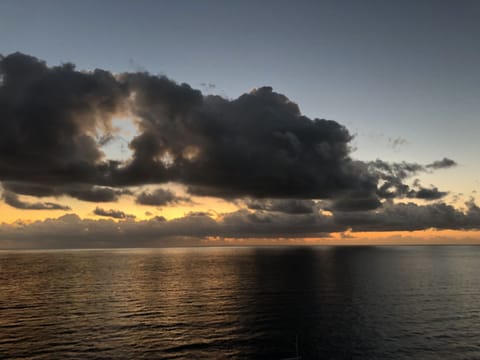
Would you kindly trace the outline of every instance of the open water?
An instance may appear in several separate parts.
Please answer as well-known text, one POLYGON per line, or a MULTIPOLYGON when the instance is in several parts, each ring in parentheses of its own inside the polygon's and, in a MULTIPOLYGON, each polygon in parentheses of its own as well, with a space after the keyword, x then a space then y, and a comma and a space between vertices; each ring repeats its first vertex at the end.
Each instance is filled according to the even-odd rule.
POLYGON ((120 250, 5 251, 0 253, 0 359, 280 359, 295 355, 296 338, 301 359, 480 359, 480 246, 432 246, 360 247, 249 248, 207 248, 120 250))

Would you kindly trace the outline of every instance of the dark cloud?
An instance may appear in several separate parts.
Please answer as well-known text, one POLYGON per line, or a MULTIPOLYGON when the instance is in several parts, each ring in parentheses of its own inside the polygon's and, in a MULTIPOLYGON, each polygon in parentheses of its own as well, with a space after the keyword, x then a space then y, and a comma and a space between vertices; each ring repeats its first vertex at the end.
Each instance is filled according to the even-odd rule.
POLYGON ((133 194, 129 189, 118 189, 81 184, 75 184, 59 186, 47 185, 24 182, 3 182, 2 187, 6 190, 19 194, 39 197, 43 197, 67 195, 80 200, 91 202, 113 202, 118 200, 119 196, 133 194))
POLYGON ((427 165, 426 164, 426 168, 433 169, 438 169, 449 168, 457 165, 457 163, 455 161, 448 158, 445 158, 439 161, 435 161, 427 165))
POLYGON ((7 191, 12 192, 17 194, 33 196, 38 197, 49 197, 56 196, 60 195, 56 188, 52 186, 46 186, 42 184, 21 182, 13 182, 2 182, 2 187, 7 191))
POLYGON ((115 210, 114 209, 106 210, 99 207, 96 207, 93 213, 96 215, 100 216, 109 217, 117 219, 133 219, 136 217, 133 215, 124 213, 123 211, 115 210))
POLYGON ((429 188, 425 188, 421 187, 417 190, 412 190, 408 193, 408 197, 426 200, 436 200, 440 199, 444 197, 448 194, 448 192, 444 192, 437 190, 439 189, 435 187, 429 188))
POLYGON ((259 210, 275 212, 280 212, 290 214, 309 214, 314 212, 318 210, 316 204, 313 200, 291 199, 247 199, 245 202, 248 208, 254 210, 259 210))
MULTIPOLYGON (((19 181, 28 177, 30 182, 54 185, 84 184, 116 187, 173 181, 187 184, 192 193, 225 196, 324 198, 346 190, 370 191, 376 189, 376 180, 367 170, 365 164, 351 160, 349 143, 352 137, 346 128, 332 120, 312 119, 302 115, 297 105, 281 94, 275 92, 269 87, 260 88, 231 101, 217 96, 207 96, 185 84, 178 84, 168 78, 144 73, 126 73, 115 76, 107 71, 97 70, 91 72, 77 71, 72 64, 49 67, 42 61, 27 55, 16 53, 0 58, 0 72, 3 79, 0 88, 0 180, 19 181), (111 117, 123 113, 134 114, 140 132, 129 144, 134 156, 126 163, 105 159, 100 147, 111 140, 111 117)), ((73 196, 83 199, 90 197, 77 192, 73 196)))
POLYGON ((112 74, 106 71, 78 72, 72 64, 49 67, 42 61, 30 56, 18 53, 0 58, 0 150, 0 168, 1 180, 15 180, 28 179, 32 182, 54 183, 87 182, 100 182, 103 174, 100 170, 108 164, 99 165, 104 157, 95 139, 98 131, 110 129, 110 118, 122 108, 125 91, 112 74))
POLYGON ((93 220, 89 219, 80 219, 77 215, 71 214, 63 216, 57 219, 48 219, 18 226, 4 224, 0 226, 0 247, 3 247, 4 242, 17 247, 27 246, 32 247, 106 247, 178 246, 183 244, 200 245, 207 237, 214 236, 237 238, 248 238, 252 237, 275 238, 281 236, 301 237, 306 236, 325 236, 324 231, 331 231, 339 228, 329 218, 310 214, 298 215, 292 215, 281 213, 276 213, 269 216, 243 211, 238 211, 215 220, 206 213, 192 213, 180 218, 167 221, 164 217, 158 217, 141 221, 124 221, 116 222, 110 219, 93 220), (35 242, 30 242, 34 234, 35 242))
MULTIPOLYGON (((101 202, 114 201, 124 194, 130 194, 127 186, 163 184, 174 182, 185 184, 190 194, 215 196, 231 199, 251 198, 248 206, 259 211, 236 217, 250 226, 279 226, 279 219, 300 233, 316 230, 309 227, 318 212, 314 201, 319 199, 327 201, 332 212, 357 212, 364 215, 370 210, 381 209, 382 201, 398 198, 440 199, 445 193, 434 187, 429 189, 405 184, 415 174, 454 166, 455 162, 447 158, 424 165, 413 163, 363 162, 352 159, 350 144, 352 136, 346 128, 333 120, 313 119, 302 115, 297 104, 269 87, 261 87, 234 99, 204 94, 186 84, 179 84, 163 76, 156 76, 145 72, 114 74, 103 70, 79 71, 71 64, 49 67, 41 60, 19 53, 0 57, 0 177, 10 202, 19 204, 15 193, 40 197, 66 195, 85 201, 101 202), (107 159, 100 148, 114 139, 111 121, 114 116, 133 118, 138 128, 138 133, 129 144, 133 156, 124 162, 107 159), (298 223, 289 223, 292 214, 298 223)), ((162 189, 138 194, 136 201, 141 204, 160 206, 188 200, 162 189)), ((121 216, 121 212, 98 209, 98 213, 121 216)))
POLYGON ((193 162, 187 171, 191 193, 236 197, 240 196, 298 198, 325 198, 348 189, 376 188, 375 181, 361 163, 353 161, 349 156, 349 142, 352 138, 347 129, 332 120, 310 119, 301 115, 297 105, 283 95, 273 92, 271 88, 265 87, 251 92, 231 101, 216 97, 206 97, 204 107, 198 116, 197 129, 196 134, 203 136, 198 143, 199 154, 197 162, 193 162))
POLYGON ((254 238, 263 237, 267 238, 288 237, 309 237, 324 236, 328 233, 334 231, 338 231, 342 229, 335 224, 332 217, 322 215, 317 213, 307 214, 289 214, 281 212, 265 212, 261 211, 251 212, 244 210, 239 211, 228 214, 221 218, 217 225, 218 226, 216 235, 237 238, 254 238))
MULTIPOLYGON (((439 229, 480 230, 480 208, 472 201, 468 201, 466 211, 461 211, 449 205, 438 203, 427 205, 419 205, 411 203, 395 204, 389 201, 377 210, 350 212, 335 212, 330 217, 321 213, 303 214, 290 214, 279 212, 273 212, 240 210, 214 219, 207 213, 192 213, 180 218, 167 221, 163 216, 141 221, 123 221, 82 219, 72 214, 63 216, 57 219, 48 219, 27 224, 0 224, 0 247, 43 247, 47 246, 56 247, 125 247, 199 245, 208 237, 220 237, 241 239, 248 238, 266 238, 270 239, 285 238, 323 237, 332 232, 359 231, 382 231, 439 229), (31 239, 36 239, 32 244, 31 239)), ((112 210, 107 211, 100 209, 111 217, 112 210)))
POLYGON ((72 197, 76 198, 80 200, 92 202, 113 202, 118 200, 119 196, 124 195, 130 195, 133 193, 127 189, 114 189, 106 187, 88 186, 78 186, 80 187, 69 189, 65 192, 72 197))
POLYGON ((124 183, 177 181, 188 185, 191 194, 230 197, 252 196, 257 197, 327 197, 347 189, 374 189, 376 185, 363 163, 353 161, 349 156, 351 136, 345 127, 331 120, 310 119, 301 115, 298 106, 283 95, 276 93, 269 87, 260 88, 231 101, 217 96, 206 96, 184 84, 179 85, 165 78, 142 73, 138 74, 124 74, 122 78, 135 95, 132 110, 139 120, 140 134, 129 144, 134 153, 130 164, 115 174, 115 178, 124 183))
POLYGON ((144 191, 139 194, 136 199, 136 203, 143 205, 158 206, 162 206, 174 204, 181 202, 187 202, 191 200, 186 197, 176 196, 172 191, 164 189, 159 188, 151 192, 144 191))
POLYGON ((36 202, 32 203, 23 201, 19 199, 17 195, 9 191, 4 191, 2 197, 5 203, 11 206, 19 209, 34 210, 70 210, 70 207, 55 203, 51 202, 36 202))
POLYGON ((358 192, 354 193, 348 193, 333 200, 327 208, 332 211, 359 211, 372 210, 377 208, 381 206, 381 203, 376 194, 368 192, 358 192))
POLYGON ((472 202, 467 204, 468 210, 464 212, 444 203, 436 203, 428 205, 419 205, 412 203, 403 203, 395 204, 391 202, 386 202, 380 211, 361 212, 353 213, 339 213, 335 214, 335 221, 340 226, 347 226, 356 231, 407 231, 422 230, 431 228, 440 229, 450 229, 463 230, 480 229, 480 212, 478 207, 472 202))
POLYGON ((383 161, 378 159, 368 164, 370 172, 377 177, 379 185, 377 191, 377 195, 381 198, 391 199, 394 198, 415 197, 421 199, 429 200, 438 199, 446 195, 446 192, 439 191, 437 188, 428 189, 420 187, 417 181, 413 184, 420 189, 412 189, 405 181, 422 172, 430 172, 434 170, 456 166, 456 163, 452 160, 445 158, 442 160, 425 165, 404 162, 398 163, 392 163, 383 161))

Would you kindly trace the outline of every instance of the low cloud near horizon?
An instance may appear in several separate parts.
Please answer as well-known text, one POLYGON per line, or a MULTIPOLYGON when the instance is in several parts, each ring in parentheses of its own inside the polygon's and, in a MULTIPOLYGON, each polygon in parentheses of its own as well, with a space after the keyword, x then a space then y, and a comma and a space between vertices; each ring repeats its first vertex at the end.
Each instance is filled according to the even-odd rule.
POLYGON ((442 230, 476 230, 480 221, 480 208, 471 202, 467 203, 467 210, 462 212, 449 205, 439 203, 421 206, 411 203, 394 204, 389 202, 381 211, 369 212, 344 212, 335 214, 307 213, 287 213, 280 211, 270 211, 258 210, 253 212, 243 209, 214 218, 208 213, 193 213, 168 221, 162 217, 153 217, 148 220, 136 221, 129 215, 111 210, 95 209, 104 216, 123 219, 123 221, 83 219, 74 214, 67 214, 55 219, 41 220, 29 223, 0 224, 0 248, 18 247, 23 248, 57 248, 134 247, 183 246, 207 244, 209 238, 230 239, 267 238, 275 245, 277 238, 303 239, 308 238, 328 238, 330 233, 413 231, 433 229, 442 230))

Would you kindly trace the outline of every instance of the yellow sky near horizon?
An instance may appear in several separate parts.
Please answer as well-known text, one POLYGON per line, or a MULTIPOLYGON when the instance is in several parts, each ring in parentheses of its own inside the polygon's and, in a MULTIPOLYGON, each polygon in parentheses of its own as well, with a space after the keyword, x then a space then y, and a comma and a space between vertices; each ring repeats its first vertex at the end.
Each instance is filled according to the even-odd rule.
POLYGON ((480 230, 446 230, 426 229, 428 230, 409 231, 359 232, 330 233, 328 237, 316 238, 235 238, 209 237, 202 242, 203 245, 212 246, 221 246, 225 245, 238 246, 245 246, 254 245, 265 246, 272 245, 281 246, 285 245, 300 246, 311 246, 324 245, 328 246, 351 245, 370 245, 374 246, 403 245, 480 245, 480 230))
MULTIPOLYGON (((67 213, 74 213, 81 218, 98 219, 106 218, 93 213, 96 207, 106 210, 113 210, 125 212, 125 214, 134 215, 136 220, 145 220, 157 216, 162 216, 169 220, 182 217, 191 212, 227 213, 237 210, 238 206, 231 202, 219 198, 205 197, 193 197, 191 202, 184 201, 173 205, 161 206, 150 206, 136 204, 133 196, 122 196, 117 202, 104 202, 100 203, 81 201, 67 196, 38 198, 23 195, 19 195, 19 198, 24 201, 33 203, 38 202, 53 202, 69 206, 72 210, 41 210, 19 209, 11 206, 2 201, 0 204, 0 222, 6 223, 10 224, 19 220, 26 222, 30 222, 50 218, 57 218, 67 213)), ((177 186, 175 194, 179 194, 177 186)))

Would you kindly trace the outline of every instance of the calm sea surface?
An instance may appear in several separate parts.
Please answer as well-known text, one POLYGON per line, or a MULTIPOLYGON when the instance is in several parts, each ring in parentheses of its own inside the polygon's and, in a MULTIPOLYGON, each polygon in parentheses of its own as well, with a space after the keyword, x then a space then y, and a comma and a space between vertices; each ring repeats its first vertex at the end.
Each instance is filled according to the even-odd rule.
POLYGON ((306 359, 480 359, 480 247, 415 246, 410 247, 234 248, 204 248, 141 250, 109 250, 0 252, 0 359, 203 359, 239 358, 279 359, 295 355, 295 340, 298 336, 299 355, 306 359))

